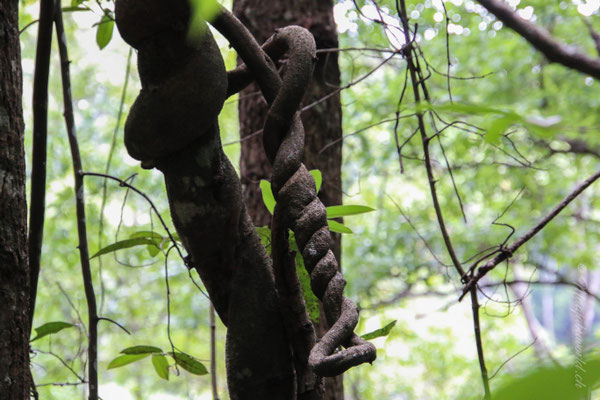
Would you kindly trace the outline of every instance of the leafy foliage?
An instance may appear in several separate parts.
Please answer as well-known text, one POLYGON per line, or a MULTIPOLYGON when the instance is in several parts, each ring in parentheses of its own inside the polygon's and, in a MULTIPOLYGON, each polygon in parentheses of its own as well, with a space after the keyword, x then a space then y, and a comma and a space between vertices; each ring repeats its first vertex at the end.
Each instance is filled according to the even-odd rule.
POLYGON ((98 25, 96 36, 96 41, 99 48, 102 49, 106 47, 111 41, 114 29, 114 19, 107 15, 103 15, 98 25))
POLYGON ((30 341, 32 342, 52 334, 57 333, 64 329, 69 328, 75 326, 73 324, 61 321, 54 322, 50 322, 42 325, 34 329, 37 335, 30 341))

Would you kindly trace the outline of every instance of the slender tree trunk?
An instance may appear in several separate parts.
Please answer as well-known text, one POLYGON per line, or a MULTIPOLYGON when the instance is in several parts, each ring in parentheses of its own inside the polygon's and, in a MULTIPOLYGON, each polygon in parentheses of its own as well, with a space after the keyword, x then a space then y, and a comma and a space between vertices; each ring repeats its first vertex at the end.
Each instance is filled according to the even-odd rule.
MULTIPOLYGON (((277 28, 289 25, 299 25, 309 30, 314 36, 318 49, 338 48, 338 41, 336 27, 333 17, 333 2, 329 0, 318 1, 310 0, 273 1, 249 0, 234 0, 233 9, 235 15, 242 21, 261 43, 270 37, 277 28)), ((341 141, 320 153, 326 145, 342 137, 341 119, 341 104, 339 94, 336 94, 301 114, 306 136, 304 162, 308 169, 319 169, 323 175, 323 185, 318 196, 326 206, 342 204, 341 176, 342 146, 341 141)), ((260 94, 257 86, 253 84, 240 93, 239 114, 241 139, 248 138, 242 141, 240 168, 246 206, 255 226, 270 225, 270 216, 263 203, 259 187, 260 180, 270 178, 271 168, 264 154, 260 132, 264 124, 267 108, 260 94)), ((324 97, 340 86, 340 75, 337 52, 320 53, 313 75, 313 81, 307 91, 304 101, 304 106, 310 104, 324 97)), ((343 399, 342 376, 325 379, 325 400, 343 399)), ((332 234, 334 255, 340 260, 341 246, 339 234, 332 234)), ((326 332, 327 328, 324 315, 316 328, 319 336, 326 332)))
MULTIPOLYGON (((592 332, 593 324, 595 316, 595 310, 596 300, 592 296, 586 295, 585 300, 583 304, 583 330, 586 335, 592 332)), ((590 292, 595 294, 599 292, 600 286, 600 273, 594 270, 592 271, 588 271, 587 287, 590 292)))
POLYGON ((26 225, 25 164, 23 139, 22 94, 22 77, 18 25, 18 0, 3 0, 0 4, 0 201, 0 302, 0 380, 0 398, 17 400, 29 399, 30 387, 29 356, 29 278, 26 247, 26 225))
MULTIPOLYGON (((544 329, 537 318, 534 312, 533 307, 527 293, 528 285, 523 283, 520 283, 515 285, 511 285, 511 289, 519 301, 531 336, 534 341, 533 345, 536 356, 541 360, 544 360, 552 357, 550 349, 548 345, 544 329)), ((521 271, 516 266, 513 270, 516 279, 523 280, 521 271)))
MULTIPOLYGON (((551 339, 554 339, 554 308, 553 287, 547 287, 541 289, 542 295, 542 300, 541 298, 542 306, 542 315, 541 322, 546 331, 550 335, 551 339)), ((540 271, 540 276, 541 280, 549 280, 553 279, 553 275, 549 273, 544 271, 540 271)))

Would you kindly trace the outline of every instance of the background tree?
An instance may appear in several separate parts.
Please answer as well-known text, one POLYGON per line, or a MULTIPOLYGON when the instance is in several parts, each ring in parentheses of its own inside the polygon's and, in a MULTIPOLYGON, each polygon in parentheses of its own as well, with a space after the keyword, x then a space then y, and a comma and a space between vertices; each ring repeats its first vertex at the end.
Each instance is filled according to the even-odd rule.
POLYGON ((0 193, 1 212, 0 217, 0 301, 2 305, 0 312, 0 374, 0 395, 5 398, 22 399, 28 398, 30 393, 29 348, 28 340, 30 329, 29 290, 29 276, 26 246, 27 218, 25 188, 25 160, 23 136, 24 129, 22 110, 22 76, 20 62, 20 48, 18 36, 18 0, 0 3, 0 35, 3 39, 0 44, 0 167, 2 178, 0 193))

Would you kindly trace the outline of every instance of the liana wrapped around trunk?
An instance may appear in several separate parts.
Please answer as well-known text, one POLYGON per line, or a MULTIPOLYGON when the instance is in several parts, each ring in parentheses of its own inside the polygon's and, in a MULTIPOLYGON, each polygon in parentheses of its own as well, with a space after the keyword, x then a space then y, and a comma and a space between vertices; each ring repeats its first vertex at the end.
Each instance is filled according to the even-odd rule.
POLYGON ((227 327, 227 365, 228 385, 232 399, 318 399, 323 396, 319 377, 337 375, 351 367, 375 359, 375 347, 352 333, 359 317, 357 307, 343 295, 345 283, 330 247, 325 208, 316 195, 314 181, 302 163, 304 133, 298 112, 300 101, 311 78, 315 52, 313 36, 301 27, 288 27, 280 30, 261 48, 243 26, 228 11, 220 10, 213 24, 231 43, 246 64, 227 74, 217 45, 206 25, 201 36, 189 36, 190 8, 186 0, 171 1, 116 0, 116 22, 123 38, 138 51, 138 65, 142 88, 129 114, 125 128, 125 144, 130 155, 139 160, 145 168, 157 168, 163 172, 173 221, 189 256, 189 265, 197 270, 221 319, 227 327), (257 81, 270 108, 265 124, 263 138, 266 154, 273 166, 272 186, 278 202, 273 220, 273 264, 257 235, 243 203, 240 182, 232 165, 223 153, 217 119, 226 97, 238 91, 253 80, 257 81), (287 232, 290 228, 295 234, 315 293, 324 303, 327 319, 333 328, 316 344, 314 329, 304 310, 297 312, 299 324, 285 314, 279 298, 288 283, 276 278, 288 264, 287 232), (288 62, 282 77, 278 74, 275 63, 287 54, 288 62), (347 349, 335 352, 341 345, 347 349))

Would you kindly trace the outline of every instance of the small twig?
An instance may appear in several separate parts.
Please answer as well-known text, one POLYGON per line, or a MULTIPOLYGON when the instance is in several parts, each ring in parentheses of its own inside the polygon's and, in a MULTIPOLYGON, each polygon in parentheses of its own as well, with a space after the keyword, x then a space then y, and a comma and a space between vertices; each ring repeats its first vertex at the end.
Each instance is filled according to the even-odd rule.
POLYGON ((134 186, 121 179, 111 175, 102 173, 90 172, 81 172, 81 176, 92 176, 111 179, 119 183, 119 186, 128 188, 132 190, 144 198, 150 205, 152 209, 155 213, 159 219, 160 223, 167 233, 169 238, 173 244, 182 260, 186 260, 182 253, 165 221, 162 217, 154 203, 145 193, 138 189, 134 186))
POLYGON ((322 48, 316 50, 316 54, 327 53, 337 52, 352 51, 367 51, 385 53, 397 53, 398 51, 394 49, 384 48, 357 47, 347 47, 343 48, 322 48))
MULTIPOLYGON (((125 74, 125 78, 122 90, 119 108, 116 123, 114 129, 108 156, 105 168, 105 173, 108 174, 110 170, 111 161, 116 148, 117 136, 121 123, 125 99, 127 91, 131 61, 133 51, 131 47, 128 54, 125 74)), ((102 191, 102 197, 99 217, 98 240, 98 247, 102 249, 102 235, 104 231, 104 213, 107 197, 107 181, 106 178, 103 182, 102 191)), ((102 274, 102 257, 98 256, 98 271, 100 283, 100 305, 99 309, 101 314, 104 306, 105 289, 102 274)))
POLYGON ((79 382, 60 382, 46 383, 38 384, 37 387, 52 386, 58 386, 62 387, 67 386, 77 386, 87 384, 87 381, 83 381, 79 382))
POLYGON ((321 154, 329 148, 334 145, 344 140, 349 137, 353 136, 377 126, 390 122, 396 122, 400 119, 411 117, 416 114, 408 114, 410 115, 397 116, 393 118, 384 119, 359 129, 333 141, 324 146, 317 154, 321 154))
POLYGON ((420 239, 433 257, 440 265, 444 267, 449 267, 439 259, 431 246, 422 234, 418 231, 416 227, 404 212, 402 209, 395 201, 392 197, 386 194, 386 195, 394 205, 400 213, 420 239))
MULTIPOLYGON (((51 351, 45 351, 38 349, 34 350, 34 352, 35 352, 52 356, 59 360, 60 363, 64 366, 81 382, 78 383, 82 383, 85 382, 85 378, 79 375, 69 363, 68 363, 59 355, 51 351)), ((42 384, 40 385, 36 385, 37 387, 42 386, 44 385, 42 384)))
POLYGON ((105 317, 98 317, 98 321, 103 320, 110 322, 117 326, 127 333, 129 335, 131 335, 130 331, 125 328, 124 326, 117 322, 112 319, 105 317))
POLYGON ((172 246, 166 251, 165 256, 164 268, 165 274, 166 293, 167 305, 167 334, 168 340, 170 344, 172 353, 175 354, 176 347, 172 339, 171 330, 171 305, 170 294, 171 294, 169 282, 168 265, 168 256, 170 252, 175 246, 172 246))
POLYGON ((567 280, 560 276, 558 276, 556 281, 539 281, 518 279, 507 281, 486 283, 478 286, 481 288, 494 287, 504 285, 508 286, 521 284, 534 285, 546 285, 565 286, 569 286, 574 288, 592 297, 600 304, 600 296, 597 294, 592 292, 586 287, 576 282, 571 281, 567 280))
POLYGON ((525 347, 514 354, 502 363, 496 370, 489 378, 489 380, 493 379, 500 371, 502 368, 512 360, 535 344, 537 340, 537 338, 535 338, 532 343, 531 343, 525 347))
POLYGON ((523 235, 516 240, 510 245, 502 248, 498 255, 479 268, 476 275, 470 279, 465 286, 461 295, 459 301, 470 291, 472 287, 476 285, 480 279, 502 262, 508 259, 524 244, 537 234, 580 194, 600 177, 600 169, 596 173, 575 187, 575 189, 570 193, 533 227, 523 235))
POLYGON ((61 0, 56 0, 56 7, 54 19, 58 41, 58 45, 60 57, 64 107, 64 112, 74 171, 75 196, 80 259, 85 294, 88 311, 88 376, 89 400, 98 400, 98 338, 97 325, 98 321, 97 308, 89 257, 85 211, 84 192, 84 181, 81 172, 83 170, 76 133, 72 103, 70 72, 66 38, 62 19, 61 0))
POLYGON ((376 71, 383 66, 393 58, 395 57, 397 53, 401 52, 406 47, 405 45, 402 49, 395 52, 385 59, 371 70, 359 78, 345 85, 334 90, 326 95, 315 101, 303 107, 301 110, 303 112, 323 102, 329 98, 339 93, 343 90, 345 90, 361 82, 366 79, 370 76, 376 71))
POLYGON ((215 312, 214 307, 210 301, 209 305, 210 325, 210 365, 211 383, 213 400, 219 400, 218 393, 217 377, 216 356, 216 333, 215 312))
POLYGON ((56 284, 60 291, 66 299, 69 304, 76 314, 77 318, 83 329, 84 333, 86 337, 88 336, 86 326, 80 314, 78 309, 72 301, 69 295, 68 294, 61 285, 60 282, 56 282, 56 284))
MULTIPOLYGON (((451 82, 450 71, 451 67, 450 46, 450 35, 448 29, 450 19, 444 2, 441 2, 443 8, 445 19, 445 44, 446 48, 447 68, 446 79, 447 77, 447 92, 449 96, 450 103, 454 103, 453 102, 451 87, 451 82)), ((466 222, 466 215, 465 217, 465 224, 466 222)), ((461 210, 462 208, 462 202, 461 204, 461 210)), ((464 216, 464 210, 463 213, 464 216)))

